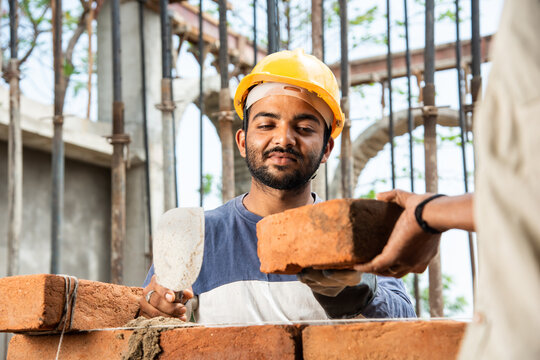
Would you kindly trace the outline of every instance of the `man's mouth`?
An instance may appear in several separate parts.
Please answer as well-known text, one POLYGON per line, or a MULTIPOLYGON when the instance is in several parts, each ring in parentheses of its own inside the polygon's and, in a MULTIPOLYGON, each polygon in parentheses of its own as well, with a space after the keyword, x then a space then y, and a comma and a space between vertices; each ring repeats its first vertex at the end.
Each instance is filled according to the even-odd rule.
POLYGON ((268 159, 273 163, 277 165, 287 165, 292 163, 297 162, 297 160, 296 156, 288 153, 278 152, 273 152, 266 156, 267 160, 268 159))

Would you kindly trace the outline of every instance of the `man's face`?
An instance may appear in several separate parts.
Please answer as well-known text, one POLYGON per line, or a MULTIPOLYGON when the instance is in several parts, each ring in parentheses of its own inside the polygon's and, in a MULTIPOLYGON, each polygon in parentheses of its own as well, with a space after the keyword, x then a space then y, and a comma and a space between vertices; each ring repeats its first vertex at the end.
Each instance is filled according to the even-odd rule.
POLYGON ((311 178, 321 163, 326 161, 333 147, 333 140, 329 141, 329 146, 325 149, 323 142, 325 124, 320 114, 310 105, 295 97, 280 95, 265 97, 252 105, 249 116, 247 133, 241 130, 237 134, 237 141, 241 154, 245 157, 249 169, 253 177, 260 183, 269 187, 281 190, 290 190, 297 189, 305 185, 311 178))

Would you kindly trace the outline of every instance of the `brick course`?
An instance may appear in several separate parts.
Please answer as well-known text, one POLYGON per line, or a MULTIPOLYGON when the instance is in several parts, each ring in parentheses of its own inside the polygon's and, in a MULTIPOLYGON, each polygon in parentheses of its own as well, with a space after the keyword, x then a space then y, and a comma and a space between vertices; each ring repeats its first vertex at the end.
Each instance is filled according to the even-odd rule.
POLYGON ((402 211, 398 205, 374 200, 361 199, 357 200, 349 199, 337 199, 314 205, 304 206, 266 217, 257 224, 258 254, 261 261, 261 271, 268 273, 278 273, 293 274, 297 273, 303 268, 312 267, 321 269, 332 268, 350 268, 354 264, 368 261, 381 252, 389 237, 394 225, 402 211))
POLYGON ((311 326, 305 329, 302 334, 303 342, 303 359, 308 360, 329 360, 334 359, 347 360, 351 359, 390 360, 394 359, 398 360, 429 359, 445 360, 456 359, 464 332, 466 324, 461 322, 451 321, 413 321, 409 322, 373 322, 342 325, 320 326, 311 326))

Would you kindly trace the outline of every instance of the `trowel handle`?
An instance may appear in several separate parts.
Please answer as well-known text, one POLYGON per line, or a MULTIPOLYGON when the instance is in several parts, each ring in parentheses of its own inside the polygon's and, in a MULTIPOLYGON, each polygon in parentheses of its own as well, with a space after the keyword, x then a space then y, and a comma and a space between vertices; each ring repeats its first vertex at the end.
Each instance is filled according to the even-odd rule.
POLYGON ((183 303, 183 292, 182 290, 180 291, 174 291, 175 297, 174 303, 183 303))

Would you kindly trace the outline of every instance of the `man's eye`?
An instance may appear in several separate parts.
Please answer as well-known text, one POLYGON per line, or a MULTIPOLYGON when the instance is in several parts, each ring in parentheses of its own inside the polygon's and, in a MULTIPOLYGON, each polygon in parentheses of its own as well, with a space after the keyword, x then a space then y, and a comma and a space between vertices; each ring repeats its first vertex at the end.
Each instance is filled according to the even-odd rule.
POLYGON ((273 125, 269 124, 262 124, 257 127, 260 129, 269 129, 273 127, 273 125))
POLYGON ((308 127, 298 127, 298 130, 302 132, 308 133, 312 133, 315 131, 312 128, 308 127))

